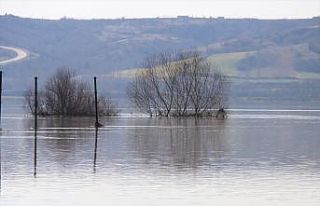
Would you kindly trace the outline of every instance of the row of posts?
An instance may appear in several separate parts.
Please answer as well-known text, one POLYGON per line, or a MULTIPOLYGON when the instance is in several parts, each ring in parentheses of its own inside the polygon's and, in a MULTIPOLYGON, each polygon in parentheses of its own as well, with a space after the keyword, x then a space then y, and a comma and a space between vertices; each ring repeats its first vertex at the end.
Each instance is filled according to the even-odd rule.
MULTIPOLYGON (((36 76, 34 79, 34 110, 34 138, 34 176, 36 176, 37 160, 37 138, 38 118, 38 79, 36 76)), ((98 78, 94 77, 94 85, 95 105, 95 126, 96 128, 94 157, 94 172, 95 170, 96 161, 97 145, 98 127, 100 127, 103 125, 99 123, 98 105, 97 90, 97 79, 98 78)), ((2 105, 2 72, 0 69, 0 130, 2 129, 1 124, 2 115, 1 111, 2 105)), ((2 177, 1 168, 1 137, 0 140, 0 192, 1 190, 1 182, 2 177)))
MULTIPOLYGON (((38 112, 38 79, 36 76, 34 79, 34 99, 35 97, 34 106, 34 110, 35 108, 34 115, 34 174, 33 172, 34 177, 36 177, 37 171, 37 132, 38 124, 37 120, 38 112)), ((98 131, 98 127, 100 127, 103 125, 99 123, 98 105, 97 90, 97 79, 98 78, 94 77, 94 85, 95 105, 95 128, 96 128, 95 132, 95 136, 94 155, 94 164, 93 162, 94 171, 95 173, 96 167, 97 151, 98 131)), ((2 77, 2 73, 0 73, 1 78, 2 77)), ((1 101, 1 96, 0 98, 0 103, 1 101)), ((1 79, 0 82, 1 84, 1 79)), ((0 160, 1 162, 1 158, 0 160)), ((0 187, 1 189, 1 185, 0 187)))
MULTIPOLYGON (((38 115, 38 77, 34 77, 34 99, 35 97, 34 106, 34 129, 37 129, 38 125, 37 121, 38 115)), ((94 77, 94 86, 95 104, 95 127, 100 127, 103 125, 99 123, 98 105, 97 90, 97 79, 98 78, 94 77)), ((2 129, 1 125, 2 115, 1 109, 2 107, 2 71, 0 71, 0 129, 2 129)), ((0 167, 0 171, 1 173, 1 169, 0 167)), ((1 159, 1 155, 0 157, 1 159)))

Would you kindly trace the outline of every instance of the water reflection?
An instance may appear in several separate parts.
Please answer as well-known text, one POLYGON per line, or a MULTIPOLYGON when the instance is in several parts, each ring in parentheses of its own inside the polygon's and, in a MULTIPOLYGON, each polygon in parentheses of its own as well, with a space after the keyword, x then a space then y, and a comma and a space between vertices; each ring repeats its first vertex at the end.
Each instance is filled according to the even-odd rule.
POLYGON ((94 155, 93 166, 93 170, 95 174, 96 171, 96 166, 97 154, 98 140, 98 128, 95 128, 95 138, 94 151, 94 155))
MULTIPOLYGON (((2 179, 2 144, 1 141, 2 143, 1 139, 2 139, 0 136, 0 195, 1 193, 2 179)), ((0 132, 2 132, 2 127, 1 130, 0 132)))
POLYGON ((34 130, 34 170, 33 174, 35 178, 37 174, 37 130, 36 128, 38 127, 35 127, 34 130))
MULTIPOLYGON (((80 167, 84 168, 90 161, 89 156, 90 148, 94 148, 93 161, 93 171, 96 172, 97 167, 105 168, 110 166, 111 163, 122 164, 133 167, 137 164, 142 164, 147 167, 157 165, 161 167, 174 167, 182 169, 196 169, 197 167, 215 165, 229 151, 228 138, 225 134, 225 130, 226 122, 213 119, 176 119, 164 118, 160 119, 138 118, 107 118, 103 120, 106 127, 98 129, 93 128, 91 119, 85 118, 49 118, 39 120, 39 129, 34 131, 33 138, 33 154, 34 176, 37 176, 37 160, 40 158, 43 164, 43 168, 49 165, 67 169, 76 169, 80 167), (99 166, 97 159, 98 154, 101 157, 99 166), (101 149, 98 150, 98 142, 101 149)), ((28 142, 29 130, 32 120, 24 119, 24 126, 21 130, 21 137, 25 136, 24 141, 28 142)), ((28 153, 21 150, 20 153, 28 153)))
MULTIPOLYGON (((30 128, 33 120, 23 119, 21 130, 4 130, 2 139, 5 143, 5 155, 12 167, 7 170, 11 171, 16 167, 27 167, 29 153, 28 148, 33 144, 33 155, 34 175, 37 175, 37 162, 39 158, 43 164, 40 168, 54 171, 58 168, 65 170, 84 168, 92 164, 92 147, 93 149, 93 169, 95 173, 97 168, 105 169, 116 166, 123 165, 134 168, 138 165, 146 167, 163 167, 194 170, 206 167, 217 168, 231 164, 238 164, 242 161, 250 158, 268 161, 273 158, 273 163, 277 162, 291 161, 300 164, 305 156, 314 161, 319 155, 316 148, 319 143, 317 136, 317 124, 312 123, 290 122, 292 123, 272 120, 263 120, 259 121, 253 120, 233 119, 225 121, 220 121, 213 119, 176 119, 164 118, 160 119, 138 118, 119 118, 106 118, 103 123, 106 127, 97 130, 92 126, 92 119, 86 118, 52 118, 39 120, 39 128, 31 137, 30 128), (18 165, 13 164, 14 160, 20 161, 18 165), (33 143, 29 140, 29 136, 33 139, 33 143), (302 135, 304 139, 299 138, 302 135), (100 158, 97 160, 98 154, 100 158)), ((253 164, 258 161, 251 161, 247 163, 253 164)))
POLYGON ((7 119, 1 135, 2 148, 2 188, 5 198, 0 200, 2 205, 12 205, 21 198, 31 205, 47 205, 53 202, 63 206, 66 197, 74 196, 73 205, 84 205, 89 195, 104 202, 112 200, 113 205, 122 205, 124 197, 129 205, 137 201, 143 205, 150 205, 145 194, 159 201, 159 205, 168 204, 193 205, 195 198, 200 205, 214 204, 217 199, 225 205, 246 204, 245 199, 249 197, 262 205, 272 205, 271 199, 290 205, 290 200, 303 202, 317 200, 313 194, 319 193, 320 151, 319 126, 320 120, 296 118, 284 121, 283 118, 254 118, 253 114, 250 118, 231 118, 225 121, 221 121, 209 118, 199 119, 187 118, 189 119, 163 118, 159 119, 119 117, 100 119, 105 127, 97 129, 93 127, 93 121, 89 118, 39 118, 39 130, 33 131, 33 120, 22 118, 13 122, 7 119), (37 202, 39 197, 44 198, 37 202))
POLYGON ((200 120, 194 119, 162 119, 164 120, 154 122, 150 121, 148 126, 153 125, 152 129, 136 129, 132 131, 128 131, 128 136, 132 136, 128 140, 128 146, 127 150, 132 152, 133 159, 138 159, 143 162, 144 165, 153 164, 158 164, 164 166, 173 166, 179 168, 184 168, 195 169, 199 166, 209 165, 213 165, 216 160, 222 157, 224 153, 228 151, 228 138, 223 136, 223 131, 225 124, 222 120, 221 122, 211 119, 204 119, 200 120))

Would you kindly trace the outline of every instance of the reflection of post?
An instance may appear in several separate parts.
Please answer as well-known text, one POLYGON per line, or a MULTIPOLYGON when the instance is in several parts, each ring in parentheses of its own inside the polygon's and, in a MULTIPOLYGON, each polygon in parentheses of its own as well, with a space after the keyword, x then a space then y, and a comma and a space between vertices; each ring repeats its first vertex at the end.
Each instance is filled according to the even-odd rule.
POLYGON ((2 166, 1 161, 2 161, 1 154, 2 156, 1 152, 2 150, 1 137, 0 135, 0 191, 1 193, 1 188, 2 182, 1 184, 2 180, 2 168, 1 170, 2 166))
POLYGON ((93 170, 95 174, 96 171, 96 166, 97 154, 97 150, 98 136, 98 128, 96 128, 95 131, 95 140, 94 151, 94 155, 93 170))
POLYGON ((37 171, 37 130, 35 127, 34 134, 34 174, 33 172, 34 177, 36 177, 37 171))
MULTIPOLYGON (((1 121, 2 117, 1 109, 2 107, 2 72, 1 70, 0 73, 0 129, 2 129, 1 121)), ((1 192, 1 187, 2 175, 2 171, 1 166, 2 168, 1 161, 1 136, 0 138, 0 190, 1 192)), ((2 65, 0 68, 2 70, 2 65)))
MULTIPOLYGON (((2 99, 2 71, 0 71, 0 129, 2 129, 1 120, 2 116, 1 115, 2 99)), ((2 168, 1 161, 1 136, 0 138, 0 190, 1 192, 1 187, 2 175, 2 171, 1 166, 2 168)), ((2 69, 2 65, 0 68, 1 69, 2 69)))

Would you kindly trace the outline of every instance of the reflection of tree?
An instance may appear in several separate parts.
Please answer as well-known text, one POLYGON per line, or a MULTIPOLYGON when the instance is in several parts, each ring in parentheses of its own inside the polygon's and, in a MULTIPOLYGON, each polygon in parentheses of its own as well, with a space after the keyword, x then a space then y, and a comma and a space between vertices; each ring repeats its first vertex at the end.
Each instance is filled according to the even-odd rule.
POLYGON ((136 155, 144 161, 144 163, 148 163, 172 166, 184 168, 195 168, 199 166, 209 165, 213 165, 215 161, 222 157, 224 153, 228 148, 227 141, 223 133, 224 123, 223 121, 218 121, 212 118, 204 119, 203 118, 196 120, 192 118, 182 119, 166 119, 158 119, 154 121, 149 121, 149 128, 146 129, 136 130, 133 136, 128 139, 128 146, 130 151, 135 150, 134 155, 136 155))
MULTIPOLYGON (((72 154, 78 151, 77 145, 79 142, 88 141, 84 137, 88 136, 81 131, 83 130, 71 129, 75 127, 80 128, 83 124, 86 119, 78 118, 48 118, 41 121, 40 129, 41 135, 49 138, 44 141, 44 145, 50 153, 49 155, 57 161, 63 163, 68 158, 72 157, 72 154), (73 139, 77 137, 77 141, 73 139)), ((80 145, 84 145, 82 142, 80 145)))
POLYGON ((69 118, 39 119, 38 144, 38 166, 51 164, 59 166, 66 166, 66 169, 73 168, 77 165, 87 162, 88 168, 92 168, 92 160, 95 168, 98 156, 99 162, 104 166, 113 162, 121 162, 129 165, 138 163, 146 167, 155 167, 186 169, 191 168, 196 169, 203 166, 210 166, 214 165, 223 158, 225 153, 228 149, 228 140, 224 132, 225 121, 220 121, 213 118, 203 118, 196 120, 193 118, 156 118, 158 119, 141 118, 126 120, 121 119, 119 120, 112 119, 104 120, 105 125, 115 126, 120 125, 120 129, 116 127, 107 133, 106 130, 99 130, 99 140, 95 138, 95 129, 80 129, 81 125, 92 125, 94 121, 78 118, 73 119, 69 118), (128 125, 138 126, 126 129, 121 128, 128 125), (80 125, 77 130, 74 126, 76 121, 80 125))

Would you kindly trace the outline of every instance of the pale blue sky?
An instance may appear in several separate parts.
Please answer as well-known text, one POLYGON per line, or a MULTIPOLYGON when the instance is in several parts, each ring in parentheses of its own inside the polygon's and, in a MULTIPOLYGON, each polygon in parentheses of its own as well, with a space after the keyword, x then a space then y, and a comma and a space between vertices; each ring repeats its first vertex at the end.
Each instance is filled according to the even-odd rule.
POLYGON ((25 17, 44 18, 57 19, 65 16, 67 17, 87 19, 94 18, 119 18, 123 17, 130 18, 155 17, 174 17, 180 15, 187 15, 197 17, 215 17, 219 16, 239 18, 247 17, 271 19, 280 18, 306 18, 320 15, 320 0, 0 0, 0 10, 1 14, 8 13, 25 17))

